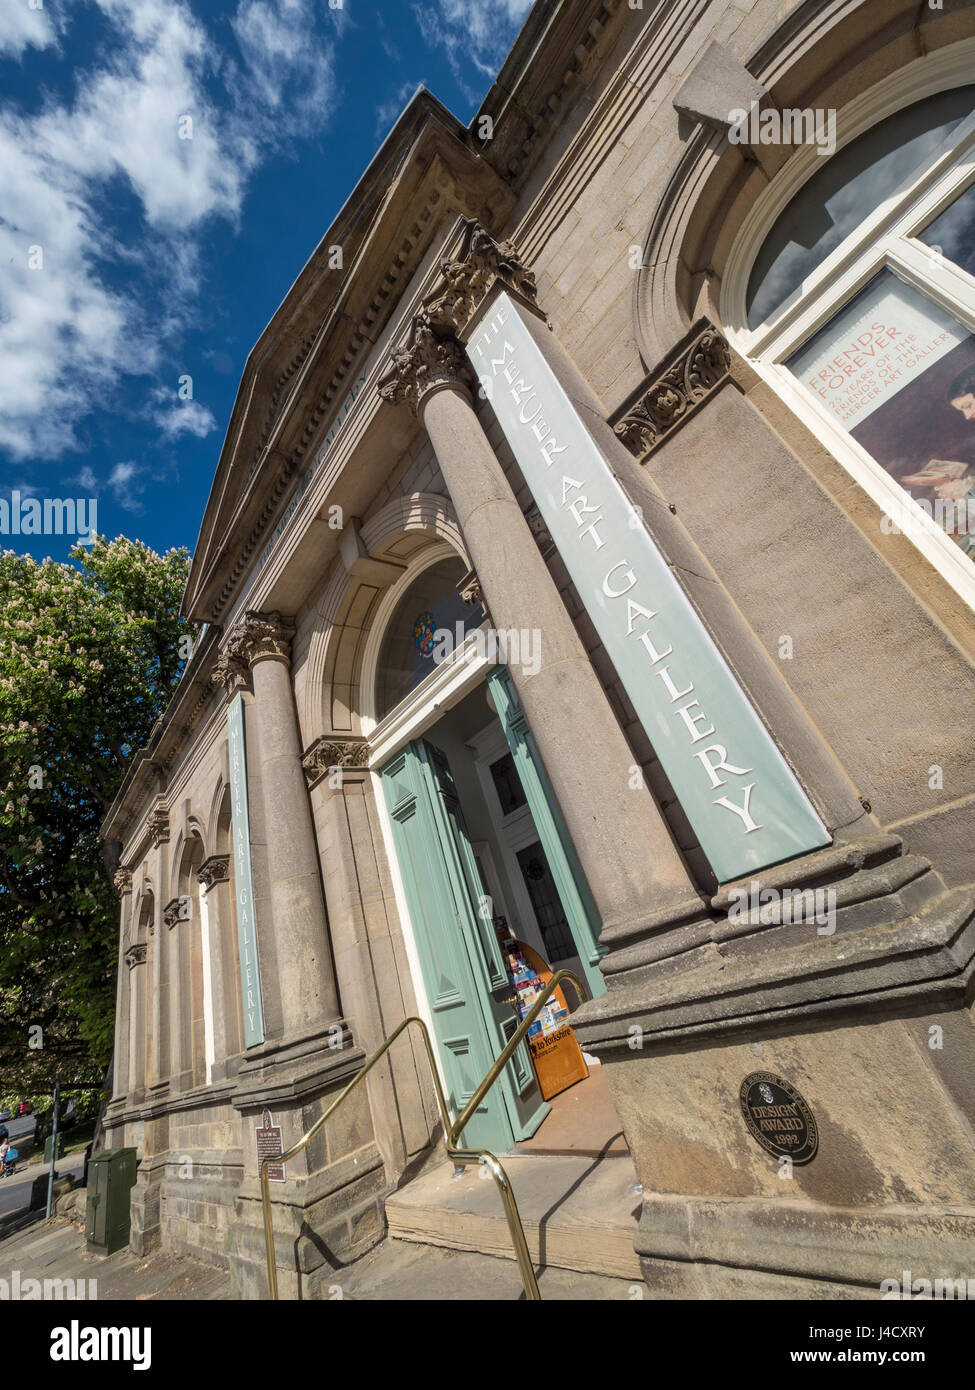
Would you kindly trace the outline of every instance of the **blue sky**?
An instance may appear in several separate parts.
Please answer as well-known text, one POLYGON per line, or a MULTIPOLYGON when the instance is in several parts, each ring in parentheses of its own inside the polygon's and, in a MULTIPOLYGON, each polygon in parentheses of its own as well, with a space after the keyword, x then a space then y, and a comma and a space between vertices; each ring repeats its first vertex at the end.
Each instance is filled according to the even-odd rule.
MULTIPOLYGON (((246 356, 416 86, 423 83, 465 123, 475 113, 530 7, 530 0, 187 0, 0 0, 0 496, 95 497, 99 532, 140 538, 161 551, 175 545, 193 546, 246 356)), ((68 537, 0 535, 0 547, 64 559, 72 542, 68 537)))

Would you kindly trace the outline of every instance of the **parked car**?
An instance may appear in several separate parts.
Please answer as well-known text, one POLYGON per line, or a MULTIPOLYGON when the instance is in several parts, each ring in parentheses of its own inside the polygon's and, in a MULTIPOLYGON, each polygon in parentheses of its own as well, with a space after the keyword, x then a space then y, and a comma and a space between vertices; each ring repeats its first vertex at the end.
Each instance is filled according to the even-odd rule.
POLYGON ((11 1112, 8 1110, 0 1110, 0 1123, 6 1122, 11 1119, 11 1112))
POLYGON ((18 1110, 18 1115, 30 1115, 33 1113, 34 1107, 30 1104, 26 1102, 20 1102, 18 1110))

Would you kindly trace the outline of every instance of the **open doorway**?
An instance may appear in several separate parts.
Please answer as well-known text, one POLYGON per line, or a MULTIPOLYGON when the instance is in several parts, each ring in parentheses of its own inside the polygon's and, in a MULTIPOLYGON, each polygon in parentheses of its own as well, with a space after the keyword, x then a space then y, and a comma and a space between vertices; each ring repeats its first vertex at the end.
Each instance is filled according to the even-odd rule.
MULTIPOLYGON (((428 1006, 451 1105, 462 1108, 553 970, 566 967, 582 978, 592 993, 602 992, 595 913, 505 669, 497 666, 380 769, 393 841, 428 1006)), ((627 1153, 620 1126, 598 1063, 581 1052, 570 1026, 575 994, 569 985, 538 1022, 466 1129, 463 1143, 501 1153, 627 1153)))

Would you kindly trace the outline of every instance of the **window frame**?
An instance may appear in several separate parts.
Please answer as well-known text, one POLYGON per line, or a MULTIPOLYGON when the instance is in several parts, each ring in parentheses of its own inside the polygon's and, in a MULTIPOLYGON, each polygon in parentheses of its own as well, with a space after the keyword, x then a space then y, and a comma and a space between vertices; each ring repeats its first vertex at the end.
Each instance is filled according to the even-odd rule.
MULTIPOLYGON (((944 150, 891 193, 813 272, 774 314, 752 330, 747 323, 746 296, 753 263, 779 216, 819 168, 821 157, 813 145, 802 146, 760 195, 745 218, 731 252, 720 295, 719 316, 731 343, 885 513, 897 517, 910 494, 846 431, 829 409, 792 374, 785 362, 848 305, 855 295, 885 269, 956 317, 963 326, 975 334, 975 277, 937 255, 917 235, 975 184, 975 112, 956 128, 944 150)), ((975 63, 975 40, 966 40, 893 74, 838 112, 836 152, 887 118, 917 101, 956 86, 971 86, 975 63)), ((975 564, 930 516, 919 508, 908 538, 960 596, 975 608, 975 564)))

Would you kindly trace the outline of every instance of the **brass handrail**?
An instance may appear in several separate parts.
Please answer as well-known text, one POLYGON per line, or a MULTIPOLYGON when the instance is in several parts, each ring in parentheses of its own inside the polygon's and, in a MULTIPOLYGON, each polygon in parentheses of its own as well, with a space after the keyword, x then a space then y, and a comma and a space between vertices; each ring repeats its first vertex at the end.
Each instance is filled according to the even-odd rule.
POLYGON ((452 1125, 426 1023, 415 1016, 408 1017, 395 1029, 301 1139, 280 1155, 266 1157, 260 1164, 263 1215, 270 1299, 278 1300, 278 1291, 268 1169, 270 1164, 283 1164, 303 1150, 365 1076, 405 1030, 414 1023, 421 1029, 444 1131, 447 1156, 460 1165, 482 1164, 489 1169, 500 1191, 527 1299, 540 1302, 537 1281, 513 1190, 503 1167, 495 1155, 485 1150, 462 1149, 455 1146, 456 1140, 499 1075, 549 997, 563 979, 571 983, 581 1003, 588 998, 585 986, 571 971, 561 970, 555 972, 458 1117, 452 1125))

